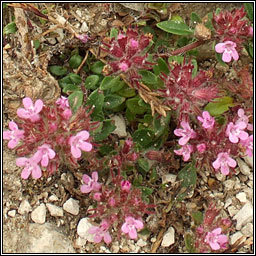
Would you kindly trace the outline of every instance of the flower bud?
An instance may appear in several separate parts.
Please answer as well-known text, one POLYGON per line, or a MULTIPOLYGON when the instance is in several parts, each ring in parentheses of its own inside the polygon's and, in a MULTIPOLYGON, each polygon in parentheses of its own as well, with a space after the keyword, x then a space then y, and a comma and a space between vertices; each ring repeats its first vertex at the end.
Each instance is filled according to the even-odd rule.
POLYGON ((138 157, 138 154, 136 153, 132 153, 128 155, 127 156, 127 160, 130 161, 136 161, 138 157))
POLYGON ((97 201, 100 201, 101 199, 102 193, 97 192, 93 194, 93 199, 97 201))
POLYGON ((108 204, 112 207, 115 206, 116 201, 115 200, 113 197, 108 200, 108 204))
POLYGON ((123 154, 127 154, 129 152, 133 145, 133 141, 131 139, 127 139, 126 141, 125 139, 123 150, 122 149, 123 153, 123 154))
POLYGON ((198 144, 196 147, 199 152, 202 153, 206 150, 206 146, 205 143, 200 143, 202 144, 198 144))
POLYGON ((127 180, 123 180, 122 182, 121 180, 121 187, 122 191, 124 191, 129 192, 131 187, 131 183, 127 180))

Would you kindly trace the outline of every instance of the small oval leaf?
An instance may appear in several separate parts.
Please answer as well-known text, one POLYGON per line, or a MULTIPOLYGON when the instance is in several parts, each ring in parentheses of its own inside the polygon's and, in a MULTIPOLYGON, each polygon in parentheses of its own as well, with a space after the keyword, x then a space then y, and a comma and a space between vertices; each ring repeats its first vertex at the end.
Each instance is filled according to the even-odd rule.
POLYGON ((178 35, 189 35, 193 34, 194 30, 188 27, 185 23, 179 21, 175 21, 169 20, 168 21, 164 21, 159 23, 157 23, 157 27, 169 33, 175 34, 178 35))

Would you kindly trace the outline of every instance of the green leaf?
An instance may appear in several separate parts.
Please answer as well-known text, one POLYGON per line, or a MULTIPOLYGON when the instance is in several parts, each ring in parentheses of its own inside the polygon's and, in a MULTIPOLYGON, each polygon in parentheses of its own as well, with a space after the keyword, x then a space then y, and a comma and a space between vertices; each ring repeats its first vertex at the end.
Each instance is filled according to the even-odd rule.
POLYGON ((141 189, 142 193, 144 196, 148 196, 152 194, 153 193, 153 189, 146 187, 138 187, 141 189))
POLYGON ((106 77, 102 80, 102 81, 100 85, 100 89, 102 90, 106 90, 116 86, 119 82, 120 84, 120 80, 119 76, 116 77, 108 76, 106 77))
POLYGON ((251 57, 253 58, 253 44, 250 42, 249 41, 248 51, 251 57))
POLYGON ((78 86, 74 84, 69 84, 65 85, 65 86, 62 91, 64 92, 62 93, 65 93, 69 95, 70 94, 75 91, 81 91, 81 88, 78 86))
POLYGON ((16 32, 17 30, 17 28, 15 22, 12 22, 8 24, 3 28, 3 35, 11 34, 16 32))
POLYGON ((159 71, 164 73, 168 75, 170 73, 169 68, 167 64, 164 59, 160 57, 158 60, 159 71))
POLYGON ((104 66, 106 65, 100 61, 96 61, 91 67, 91 71, 96 74, 101 74, 104 66))
POLYGON ((83 60, 82 56, 81 56, 77 54, 75 55, 74 55, 70 58, 69 63, 70 67, 74 69, 78 68, 82 62, 83 60))
POLYGON ((156 168, 152 168, 152 170, 150 176, 150 182, 155 182, 158 178, 158 176, 156 168))
POLYGON ((132 97, 136 95, 136 90, 127 86, 126 84, 122 89, 117 92, 118 95, 128 98, 132 97))
POLYGON ((194 239, 193 239, 192 235, 188 234, 185 234, 184 238, 185 242, 185 246, 188 252, 191 253, 195 253, 194 243, 194 239))
POLYGON ((95 87, 99 80, 99 76, 97 75, 91 75, 87 77, 84 84, 85 84, 86 89, 96 89, 95 87))
POLYGON ((170 56, 168 59, 168 61, 169 63, 173 62, 177 62, 178 64, 182 64, 184 60, 184 57, 182 56, 170 56))
POLYGON ((67 74, 68 71, 67 68, 61 66, 53 65, 54 66, 50 66, 49 69, 51 73, 57 76, 61 76, 67 74))
POLYGON ((157 22, 157 27, 169 33, 175 34, 178 35, 189 35, 193 34, 194 30, 190 28, 184 23, 179 21, 175 22, 176 21, 167 20, 169 21, 165 21, 158 23, 157 22))
POLYGON ((208 18, 206 23, 204 24, 205 26, 206 27, 212 31, 214 31, 214 28, 212 24, 213 14, 212 12, 208 13, 207 16, 208 18))
POLYGON ((215 52, 215 56, 218 62, 223 66, 227 66, 228 65, 224 62, 223 62, 222 58, 222 54, 220 53, 215 52))
POLYGON ((83 92, 81 91, 77 91, 73 92, 71 95, 70 94, 68 98, 69 104, 71 108, 73 113, 75 113, 80 106, 82 105, 83 101, 83 92))
POLYGON ((193 164, 194 163, 188 163, 178 174, 178 179, 182 181, 181 183, 181 187, 190 188, 192 186, 194 187, 196 184, 197 176, 196 169, 193 164))
POLYGON ((178 23, 182 22, 180 23, 184 23, 184 20, 181 16, 177 15, 172 15, 171 17, 171 21, 173 21, 178 23))
POLYGON ((194 26, 196 23, 201 23, 202 21, 200 17, 198 16, 199 15, 194 12, 192 12, 191 15, 191 22, 194 26))
POLYGON ((141 174, 138 175, 138 176, 134 178, 133 182, 133 186, 138 187, 142 184, 143 180, 143 178, 141 174))
POLYGON ((147 109, 143 107, 141 107, 138 103, 139 100, 141 100, 137 97, 136 97, 126 100, 126 105, 129 110, 134 114, 143 114, 145 113, 147 109))
POLYGON ((198 69, 197 61, 195 59, 191 59, 193 60, 191 61, 194 67, 192 71, 192 78, 193 78, 197 75, 198 69))
POLYGON ((203 221, 203 216, 202 212, 198 211, 195 211, 191 213, 191 215, 196 225, 200 225, 203 221))
POLYGON ((215 116, 213 117, 220 115, 229 110, 229 107, 232 107, 236 105, 233 102, 233 98, 232 98, 228 96, 224 96, 224 97, 214 99, 213 102, 208 103, 204 109, 205 110, 209 112, 211 116, 215 116))
POLYGON ((98 142, 103 140, 107 138, 110 134, 110 133, 114 131, 116 127, 113 120, 106 120, 103 122, 103 126, 101 132, 97 134, 94 136, 95 142, 98 142))
POLYGON ((82 81, 81 77, 77 74, 73 73, 71 73, 70 72, 69 77, 73 84, 78 85, 79 85, 82 81))
MULTIPOLYGON (((128 87, 124 81, 120 81, 119 83, 115 83, 113 88, 112 86, 111 89, 111 93, 119 92, 123 87, 127 86, 128 87)), ((119 95, 122 96, 124 95, 119 95)))
POLYGON ((33 40, 34 48, 37 49, 38 49, 40 45, 40 41, 38 40, 33 40))
POLYGON ((219 15, 221 11, 221 8, 217 8, 215 12, 215 15, 219 15))
POLYGON ((130 108, 126 108, 125 117, 127 118, 128 122, 131 122, 135 120, 136 116, 137 115, 133 113, 128 109, 130 108))
POLYGON ((110 38, 117 38, 118 34, 118 30, 116 28, 112 28, 110 32, 110 38))
POLYGON ((154 131, 150 129, 145 128, 143 129, 137 130, 133 133, 132 137, 134 142, 136 142, 144 148, 146 147, 153 141, 154 137, 154 131))
POLYGON ((97 89, 91 93, 87 99, 86 104, 89 105, 93 106, 94 108, 93 116, 94 114, 94 116, 101 112, 104 104, 104 96, 102 91, 99 91, 99 89, 97 89))
POLYGON ((117 107, 122 104, 125 100, 125 97, 122 97, 118 95, 114 94, 110 94, 106 96, 105 95, 104 104, 104 108, 106 109, 110 109, 110 110, 117 107))
POLYGON ((249 19, 253 22, 253 4, 251 3, 244 3, 244 6, 247 13, 249 19))
POLYGON ((147 172, 151 169, 150 168, 149 164, 147 160, 143 158, 139 158, 141 159, 137 159, 139 160, 137 161, 140 168, 141 168, 146 172, 147 172))

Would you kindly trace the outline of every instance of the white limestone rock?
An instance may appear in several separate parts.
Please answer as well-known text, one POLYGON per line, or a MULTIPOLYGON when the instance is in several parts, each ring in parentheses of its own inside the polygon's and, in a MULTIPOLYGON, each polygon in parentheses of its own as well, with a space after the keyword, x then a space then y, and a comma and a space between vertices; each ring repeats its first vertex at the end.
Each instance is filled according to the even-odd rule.
POLYGON ((93 234, 89 234, 88 231, 92 226, 93 228, 93 226, 88 220, 88 218, 82 218, 79 222, 77 228, 77 233, 79 236, 87 241, 92 242, 94 242, 94 236, 93 234))
POLYGON ((233 220, 237 220, 236 229, 239 230, 243 227, 241 226, 243 226, 252 221, 253 217, 253 207, 251 203, 249 202, 245 204, 240 210, 233 218, 233 220))
POLYGON ((114 120, 116 128, 112 133, 118 135, 118 137, 125 137, 127 136, 126 127, 125 121, 122 115, 116 115, 112 117, 109 119, 114 120))
POLYGON ((171 174, 165 174, 164 176, 163 174, 162 180, 162 184, 169 183, 174 183, 176 181, 177 175, 171 174))
POLYGON ((169 247, 170 245, 174 244, 175 240, 175 231, 173 227, 170 227, 164 235, 163 238, 161 245, 161 246, 165 247, 169 247))
POLYGON ((67 212, 72 214, 73 215, 78 215, 79 211, 79 207, 78 200, 73 200, 75 199, 71 198, 67 200, 63 205, 63 209, 67 212))
POLYGON ((41 224, 45 223, 46 215, 46 208, 44 203, 41 203, 36 209, 32 211, 31 216, 32 220, 36 223, 41 224))
POLYGON ((63 215, 63 210, 62 208, 49 203, 47 203, 46 206, 47 207, 49 211, 51 216, 58 217, 62 217, 63 215))
POLYGON ((29 202, 27 201, 29 200, 23 200, 20 205, 18 209, 18 213, 22 215, 25 215, 23 214, 28 213, 32 211, 32 208, 29 202))
POLYGON ((247 202, 246 193, 242 192, 238 192, 240 193, 236 194, 236 198, 242 203, 246 203, 247 202))

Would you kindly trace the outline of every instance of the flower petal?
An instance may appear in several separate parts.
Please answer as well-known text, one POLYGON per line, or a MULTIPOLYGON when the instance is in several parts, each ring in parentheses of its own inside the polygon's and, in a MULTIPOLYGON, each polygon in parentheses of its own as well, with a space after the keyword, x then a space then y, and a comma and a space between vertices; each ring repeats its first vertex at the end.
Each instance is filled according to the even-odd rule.
POLYGON ((80 158, 81 156, 81 150, 79 148, 72 146, 71 147, 71 152, 74 158, 80 158))
POLYGON ((134 227, 130 229, 129 232, 129 237, 132 239, 136 239, 137 237, 137 232, 135 228, 136 227, 134 227))
POLYGON ((228 165, 233 168, 236 167, 237 164, 235 160, 229 157, 228 160, 228 165))
POLYGON ((31 116, 29 112, 23 108, 18 108, 17 111, 17 115, 21 118, 27 119, 31 116))
POLYGON ((19 157, 21 158, 17 158, 16 161, 16 165, 20 167, 25 166, 25 164, 29 161, 28 158, 24 157, 19 157))
POLYGON ((92 180, 96 182, 98 181, 98 174, 95 170, 92 174, 92 180))
POLYGON ((15 139, 17 138, 10 140, 8 143, 8 148, 13 149, 16 147, 19 141, 19 139, 15 139))
POLYGON ((16 123, 12 121, 11 122, 10 120, 9 125, 10 130, 18 130, 18 127, 16 123))
POLYGON ((35 168, 32 170, 32 176, 34 179, 38 179, 42 176, 42 172, 39 166, 37 164, 33 167, 35 168))
POLYGON ((226 44, 224 43, 219 43, 215 45, 215 51, 218 53, 223 53, 226 48, 226 44))
POLYGON ((221 173, 225 175, 228 175, 229 173, 229 167, 225 164, 226 165, 222 165, 221 168, 221 173))
POLYGON ((82 186, 81 184, 80 191, 83 193, 90 193, 92 191, 92 187, 91 187, 87 185, 83 184, 82 186))
POLYGON ((215 250, 219 250, 220 249, 220 245, 216 242, 211 242, 209 243, 212 249, 215 250))
POLYGON ((234 49, 233 49, 231 53, 231 55, 236 62, 239 58, 238 52, 234 49))
POLYGON ((84 130, 85 131, 82 131, 78 133, 77 132, 77 136, 81 137, 83 140, 87 140, 89 137, 89 132, 88 132, 84 130))
POLYGON ((125 222, 122 226, 121 228, 122 232, 127 233, 129 232, 129 229, 127 223, 125 222))
POLYGON ((29 168, 24 168, 21 174, 21 177, 24 179, 28 179, 29 175, 30 177, 31 172, 29 168))
POLYGON ((9 131, 3 131, 3 139, 8 140, 12 139, 10 138, 12 137, 10 137, 12 133, 9 131))
POLYGON ((28 108, 33 107, 33 103, 31 98, 27 97, 22 100, 22 101, 25 108, 26 109, 30 109, 28 108))
POLYGON ((104 239, 105 243, 109 244, 110 242, 111 244, 112 239, 109 233, 110 232, 105 232, 104 235, 104 239))
POLYGON ((222 56, 222 61, 226 62, 230 62, 232 58, 231 59, 231 55, 228 51, 224 51, 223 55, 222 56))
POLYGON ((144 225, 142 221, 138 220, 135 220, 134 222, 134 226, 138 229, 142 229, 144 225))
POLYGON ((42 100, 38 99, 40 100, 36 100, 35 105, 35 112, 38 113, 42 110, 44 104, 42 100))
POLYGON ((218 157, 212 164, 212 165, 216 170, 220 168, 220 162, 218 157))
POLYGON ((84 143, 80 144, 80 148, 84 151, 89 152, 92 150, 92 144, 91 144, 87 142, 82 142, 84 143))

